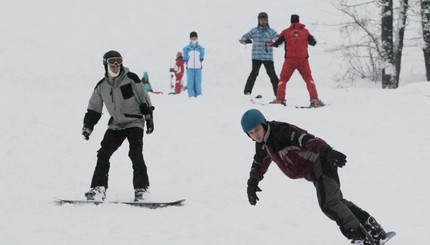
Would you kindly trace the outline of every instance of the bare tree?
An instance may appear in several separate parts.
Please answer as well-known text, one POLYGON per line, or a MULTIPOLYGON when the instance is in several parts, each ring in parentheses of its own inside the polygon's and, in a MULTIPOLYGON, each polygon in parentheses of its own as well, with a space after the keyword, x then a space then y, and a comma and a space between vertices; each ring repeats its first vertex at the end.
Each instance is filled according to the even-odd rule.
POLYGON ((399 6, 397 10, 397 25, 394 27, 394 17, 393 0, 381 0, 381 5, 382 13, 381 24, 382 56, 383 65, 382 70, 382 88, 397 88, 399 85, 399 80, 401 67, 402 49, 403 51, 405 29, 407 17, 408 4, 408 0, 399 0, 399 6))
POLYGON ((351 19, 341 24, 340 31, 344 41, 341 45, 331 50, 332 51, 340 53, 345 65, 347 66, 345 73, 341 77, 353 80, 357 78, 368 79, 372 81, 376 81, 380 80, 380 64, 381 66, 380 57, 381 57, 380 50, 379 20, 368 14, 369 10, 375 9, 376 5, 374 1, 370 1, 356 4, 352 4, 347 0, 339 0, 335 7, 351 19))
POLYGON ((395 82, 396 80, 395 88, 397 88, 399 84, 400 78, 401 65, 402 53, 404 45, 404 38, 406 26, 407 16, 407 12, 409 8, 408 0, 399 0, 398 19, 396 27, 397 27, 394 33, 395 33, 394 54, 394 59, 396 67, 396 73, 395 82))
POLYGON ((358 3, 354 4, 350 4, 351 0, 339 0, 335 7, 349 17, 352 21, 342 24, 341 33, 354 36, 355 38, 346 39, 347 44, 341 46, 339 50, 344 54, 344 58, 348 63, 350 67, 347 71, 364 78, 369 78, 373 81, 381 79, 383 88, 397 88, 399 84, 399 80, 401 67, 401 59, 404 42, 403 42, 407 17, 408 4, 408 0, 397 0, 396 4, 398 8, 393 8, 393 0, 376 0, 358 3), (381 8, 381 20, 372 19, 372 13, 371 9, 381 8), (366 55, 356 56, 357 52, 366 55), (397 19, 393 18, 397 15, 397 19))
POLYGON ((380 0, 382 13, 381 24, 381 34, 382 50, 381 54, 382 64, 382 88, 394 88, 395 80, 395 68, 393 50, 394 50, 393 45, 393 0, 380 0))
POLYGON ((423 33, 424 45, 423 49, 426 72, 426 75, 427 81, 430 81, 430 0, 421 0, 421 13, 422 21, 421 19, 423 33))

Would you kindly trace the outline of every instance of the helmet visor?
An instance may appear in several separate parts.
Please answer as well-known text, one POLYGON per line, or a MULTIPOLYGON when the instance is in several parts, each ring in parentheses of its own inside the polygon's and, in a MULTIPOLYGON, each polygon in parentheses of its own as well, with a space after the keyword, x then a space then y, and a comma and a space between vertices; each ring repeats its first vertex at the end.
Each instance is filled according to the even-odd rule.
POLYGON ((107 63, 110 65, 114 65, 118 66, 122 64, 123 60, 122 57, 112 57, 107 59, 107 63))

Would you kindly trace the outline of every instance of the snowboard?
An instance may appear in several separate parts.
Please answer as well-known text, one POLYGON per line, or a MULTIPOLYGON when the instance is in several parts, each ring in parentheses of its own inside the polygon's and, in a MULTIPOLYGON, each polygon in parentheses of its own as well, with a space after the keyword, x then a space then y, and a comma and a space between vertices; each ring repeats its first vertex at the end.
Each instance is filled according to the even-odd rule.
POLYGON ((396 235, 396 232, 392 231, 386 233, 386 238, 383 240, 381 240, 379 245, 383 245, 385 244, 392 238, 396 235))
POLYGON ((184 199, 179 200, 170 202, 138 202, 116 201, 103 201, 81 200, 71 200, 61 199, 57 199, 53 201, 58 205, 70 204, 77 205, 84 205, 88 204, 93 205, 116 204, 128 205, 132 206, 149 208, 152 209, 162 208, 172 206, 183 206, 184 199))
MULTIPOLYGON (((390 240, 396 235, 396 232, 392 231, 388 232, 386 232, 386 238, 384 240, 380 240, 379 243, 376 243, 372 242, 372 245, 383 245, 385 244, 390 240)), ((372 239, 369 233, 365 232, 367 233, 365 233, 369 240, 373 240, 372 239)))

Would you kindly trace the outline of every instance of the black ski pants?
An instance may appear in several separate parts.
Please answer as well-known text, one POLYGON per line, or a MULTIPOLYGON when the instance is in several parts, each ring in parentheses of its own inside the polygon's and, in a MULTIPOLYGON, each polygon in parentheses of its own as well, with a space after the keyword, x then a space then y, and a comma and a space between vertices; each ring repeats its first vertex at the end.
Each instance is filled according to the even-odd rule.
POLYGON ((97 162, 91 184, 91 188, 98 186, 103 186, 108 188, 108 178, 110 166, 110 158, 113 154, 121 145, 126 138, 129 143, 129 156, 132 162, 133 174, 133 184, 134 188, 145 188, 149 187, 149 179, 147 173, 147 168, 143 156, 143 128, 133 127, 135 128, 129 128, 122 130, 113 130, 109 129, 107 130, 101 143, 101 147, 98 152, 97 157, 97 162))
POLYGON ((271 83, 273 88, 274 94, 276 96, 279 79, 275 71, 274 66, 274 62, 272 61, 252 60, 252 61, 252 70, 247 80, 244 91, 244 94, 251 93, 252 93, 253 87, 255 83, 256 79, 259 74, 259 70, 260 70, 262 64, 263 64, 266 70, 266 72, 270 78, 271 83))
POLYGON ((313 170, 312 175, 313 179, 313 183, 316 189, 319 205, 323 213, 331 219, 335 221, 344 235, 350 240, 360 234, 360 224, 364 224, 370 215, 353 203, 343 198, 343 195, 340 189, 340 183, 338 173, 338 167, 336 166, 325 163, 318 160, 313 166, 313 170))

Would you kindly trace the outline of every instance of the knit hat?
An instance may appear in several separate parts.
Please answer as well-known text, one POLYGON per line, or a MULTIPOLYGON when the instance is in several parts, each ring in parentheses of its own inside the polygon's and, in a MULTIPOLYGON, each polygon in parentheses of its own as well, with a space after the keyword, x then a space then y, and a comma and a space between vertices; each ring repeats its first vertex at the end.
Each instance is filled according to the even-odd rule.
POLYGON ((241 125, 244 132, 247 133, 257 127, 258 125, 263 124, 263 125, 267 124, 266 120, 264 116, 259 110, 255 109, 250 109, 243 114, 241 121, 241 125))
POLYGON ((290 19, 291 23, 299 23, 300 22, 299 17, 299 15, 294 14, 292 15, 291 16, 291 21, 290 19))
POLYGON ((196 32, 194 31, 193 30, 190 34, 190 38, 194 37, 198 38, 198 36, 196 32))

